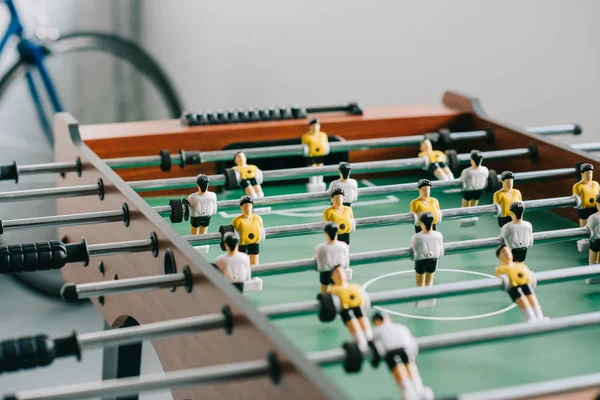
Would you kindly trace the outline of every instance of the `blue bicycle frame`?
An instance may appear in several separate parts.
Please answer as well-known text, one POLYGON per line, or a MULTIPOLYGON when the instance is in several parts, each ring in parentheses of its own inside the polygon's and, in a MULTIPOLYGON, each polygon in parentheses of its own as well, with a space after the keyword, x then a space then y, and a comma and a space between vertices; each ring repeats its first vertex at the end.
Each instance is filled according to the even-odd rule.
MULTIPOLYGON (((24 37, 23 32, 23 27, 21 23, 15 6, 13 0, 4 0, 10 12, 10 22, 6 31, 0 43, 0 55, 10 37, 17 36, 19 39, 17 46, 20 59, 27 65, 35 67, 39 73, 48 96, 55 113, 63 111, 63 108, 57 94, 53 83, 44 62, 47 52, 44 46, 24 37)), ((41 126, 50 144, 53 145, 54 142, 50 120, 46 117, 40 95, 30 70, 29 67, 25 73, 26 81, 36 109, 41 126)))

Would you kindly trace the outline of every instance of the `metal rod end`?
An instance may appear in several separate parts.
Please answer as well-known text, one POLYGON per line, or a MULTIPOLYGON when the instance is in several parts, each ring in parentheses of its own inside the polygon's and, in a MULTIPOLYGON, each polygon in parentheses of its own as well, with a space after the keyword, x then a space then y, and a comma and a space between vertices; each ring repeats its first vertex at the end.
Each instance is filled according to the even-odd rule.
POLYGON ((76 284, 74 283, 66 283, 61 289, 61 295, 62 299, 69 303, 71 303, 75 302, 79 300, 78 294, 76 288, 76 284))

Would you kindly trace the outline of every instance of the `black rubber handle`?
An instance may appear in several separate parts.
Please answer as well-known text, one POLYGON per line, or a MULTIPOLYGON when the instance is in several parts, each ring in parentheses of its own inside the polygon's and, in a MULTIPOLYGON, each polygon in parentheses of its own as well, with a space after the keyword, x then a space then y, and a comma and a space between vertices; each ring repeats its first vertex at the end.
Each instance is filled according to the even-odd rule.
POLYGON ((18 171, 17 167, 16 162, 11 163, 13 164, 2 166, 0 166, 0 181, 5 180, 13 180, 13 178, 17 184, 18 182, 18 171))
POLYGON ((65 264, 73 262, 82 262, 87 264, 89 257, 86 240, 84 238, 81 243, 65 244, 59 241, 50 241, 12 245, 6 245, 0 246, 0 274, 29 272, 58 269, 62 268, 65 264))
POLYGON ((57 358, 74 356, 80 359, 81 354, 76 335, 74 332, 73 334, 67 337, 53 339, 46 335, 29 336, 16 339, 7 340, 0 342, 0 373, 10 372, 46 366, 50 364, 57 358))

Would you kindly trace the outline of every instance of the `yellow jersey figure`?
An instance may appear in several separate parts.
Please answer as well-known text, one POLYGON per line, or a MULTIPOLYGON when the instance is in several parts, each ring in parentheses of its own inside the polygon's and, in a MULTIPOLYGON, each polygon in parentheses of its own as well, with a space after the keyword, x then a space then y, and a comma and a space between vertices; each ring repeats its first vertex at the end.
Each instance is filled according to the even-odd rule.
POLYGON ((342 241, 349 245, 350 243, 350 232, 355 231, 355 223, 352 209, 348 206, 343 205, 344 193, 342 189, 337 188, 331 191, 331 198, 333 205, 323 211, 323 220, 326 222, 332 222, 338 225, 338 240, 342 241))
MULTIPOLYGON (((309 123, 309 131, 301 136, 301 142, 304 148, 305 156, 307 160, 307 166, 311 167, 324 166, 324 157, 328 155, 330 151, 327 133, 320 131, 320 123, 319 119, 312 119, 309 123)), ((322 176, 314 176, 309 178, 309 182, 306 189, 310 192, 319 192, 325 190, 325 185, 322 176)))
POLYGON ((495 269, 495 276, 500 277, 504 280, 507 292, 511 298, 517 305, 523 314, 527 321, 544 319, 541 307, 532 287, 535 286, 535 276, 524 263, 514 263, 512 251, 507 245, 500 245, 496 251, 496 255, 502 264, 495 269))
POLYGON ((248 196, 243 196, 240 200, 241 215, 233 219, 231 224, 240 237, 239 250, 248 254, 250 258, 250 264, 255 265, 259 263, 259 242, 264 241, 265 237, 264 227, 262 218, 259 215, 253 214, 253 199, 248 196))
POLYGON ((241 188, 243 189, 246 195, 252 198, 256 198, 265 197, 261 186, 262 180, 262 171, 257 167, 255 165, 247 164, 247 159, 244 152, 238 152, 234 158, 234 166, 231 168, 236 172, 236 176, 241 188))
POLYGON ((364 351, 368 349, 368 342, 372 341, 373 337, 373 332, 367 316, 366 308, 370 301, 367 294, 360 285, 347 283, 346 274, 342 266, 338 265, 331 270, 331 279, 333 283, 327 287, 327 292, 337 297, 340 301, 340 315, 343 321, 361 350, 364 351))
POLYGON ((522 202, 522 197, 521 192, 517 189, 513 189, 515 174, 510 171, 505 171, 501 174, 502 188, 493 194, 493 203, 498 205, 500 208, 500 215, 498 218, 498 223, 500 227, 504 226, 507 223, 512 221, 510 208, 510 204, 516 202, 522 202))
MULTIPOLYGON (((418 181, 417 185, 420 195, 409 204, 410 212, 416 214, 416 221, 418 221, 421 214, 425 212, 430 212, 433 216, 433 222, 432 229, 436 231, 436 225, 440 216, 440 208, 438 200, 432 197, 430 197, 431 183, 428 179, 422 179, 418 181)), ((422 230, 418 222, 415 226, 415 233, 418 233, 422 230)))
POLYGON ((580 166, 581 180, 573 186, 573 194, 577 196, 581 199, 581 205, 578 211, 579 222, 581 227, 585 226, 588 218, 593 214, 597 212, 596 205, 596 197, 600 191, 600 186, 597 181, 593 181, 593 174, 594 168, 592 164, 585 163, 580 166))
POLYGON ((455 178, 447 163, 447 155, 441 151, 433 150, 432 142, 428 139, 426 139, 421 142, 420 149, 418 156, 420 158, 426 158, 428 163, 426 167, 438 180, 450 180, 455 178))

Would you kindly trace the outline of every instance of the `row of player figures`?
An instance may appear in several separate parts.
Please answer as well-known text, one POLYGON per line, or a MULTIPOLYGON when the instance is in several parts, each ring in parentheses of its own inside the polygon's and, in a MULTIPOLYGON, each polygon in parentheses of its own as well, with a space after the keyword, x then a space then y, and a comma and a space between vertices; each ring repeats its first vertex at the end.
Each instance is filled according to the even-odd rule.
MULTIPOLYGON (((350 234, 355 228, 354 218, 350 206, 357 198, 357 181, 350 178, 351 166, 344 162, 339 165, 340 179, 332 182, 329 189, 333 205, 324 211, 323 220, 335 223, 335 229, 326 224, 326 243, 318 247, 315 256, 320 274, 321 292, 332 282, 329 276, 332 266, 339 265, 330 261, 338 259, 345 243, 346 255, 340 263, 344 268, 348 279, 352 278, 352 271, 349 267, 347 246, 350 242, 350 234), (332 236, 334 229, 336 234, 335 241, 332 236), (324 249, 330 249, 332 256, 324 249)), ((223 274, 241 290, 260 290, 263 282, 258 279, 251 279, 251 265, 258 264, 259 243, 265 239, 263 219, 252 212, 253 198, 246 196, 239 202, 243 213, 232 221, 232 230, 224 234, 222 248, 228 252, 218 258, 216 264, 223 274)), ((415 216, 415 234, 411 241, 417 286, 432 286, 439 259, 443 256, 443 237, 435 228, 442 215, 437 199, 430 196, 431 181, 423 179, 418 182, 419 197, 411 202, 410 210, 415 216)), ((499 176, 503 187, 494 194, 493 201, 498 209, 498 221, 504 243, 512 249, 510 257, 523 269, 528 247, 533 247, 533 230, 530 223, 523 220, 524 208, 520 191, 514 188, 514 173, 506 171, 499 176)), ((462 207, 477 206, 489 175, 489 170, 482 165, 483 155, 476 150, 471 153, 471 166, 462 171, 460 179, 463 187, 462 207)), ((209 182, 206 176, 200 175, 198 179, 198 192, 189 196, 188 201, 192 207, 192 234, 205 233, 210 222, 210 215, 216 214, 216 196, 208 191, 209 182)), ((580 167, 581 181, 574 185, 573 194, 579 198, 581 226, 586 226, 587 220, 596 210, 596 197, 599 185, 593 181, 593 166, 585 163, 580 167)), ((531 297, 530 305, 520 306, 528 320, 533 316, 542 317, 541 311, 532 314, 530 310, 539 310, 539 304, 529 288, 521 287, 522 296, 512 296, 516 302, 521 297, 531 297)), ((590 263, 598 263, 598 224, 600 215, 589 219, 588 226, 592 233, 590 263)), ((438 177, 446 168, 445 164, 432 163, 435 167, 429 170, 438 177)), ((435 305, 435 300, 417 303, 419 307, 435 305)), ((463 225, 476 223, 476 217, 469 220, 460 220, 463 225)), ((435 159, 440 160, 440 154, 434 154, 435 159)), ((582 247, 581 240, 577 246, 582 247)))

